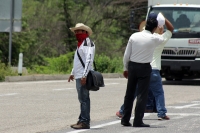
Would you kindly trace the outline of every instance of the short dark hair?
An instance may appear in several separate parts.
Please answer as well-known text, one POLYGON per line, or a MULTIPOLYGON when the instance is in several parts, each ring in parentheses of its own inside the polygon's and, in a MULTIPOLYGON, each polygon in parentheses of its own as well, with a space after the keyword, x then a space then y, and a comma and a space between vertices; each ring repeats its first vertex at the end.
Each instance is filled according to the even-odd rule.
POLYGON ((147 30, 151 32, 154 31, 152 30, 158 26, 158 22, 157 19, 153 18, 148 18, 146 23, 145 30, 147 30))

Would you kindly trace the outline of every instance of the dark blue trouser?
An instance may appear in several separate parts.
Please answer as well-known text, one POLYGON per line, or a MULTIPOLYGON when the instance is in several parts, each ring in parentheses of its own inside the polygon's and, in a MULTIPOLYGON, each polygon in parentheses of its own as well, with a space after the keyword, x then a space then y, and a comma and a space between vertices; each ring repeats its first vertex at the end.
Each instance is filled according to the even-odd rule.
MULTIPOLYGON (((150 93, 151 91, 151 95, 154 99, 155 97, 156 108, 158 113, 158 117, 162 117, 166 116, 166 113, 167 111, 165 107, 165 103, 164 92, 162 84, 162 79, 160 75, 160 71, 158 70, 152 70, 150 81, 149 90, 150 93)), ((153 98, 152 100, 148 100, 147 105, 147 109, 152 110, 153 110, 153 98)))
POLYGON ((89 125, 90 123, 90 103, 89 90, 87 90, 85 84, 83 87, 81 84, 81 79, 76 79, 76 87, 78 95, 78 99, 80 103, 80 110, 79 121, 89 125))

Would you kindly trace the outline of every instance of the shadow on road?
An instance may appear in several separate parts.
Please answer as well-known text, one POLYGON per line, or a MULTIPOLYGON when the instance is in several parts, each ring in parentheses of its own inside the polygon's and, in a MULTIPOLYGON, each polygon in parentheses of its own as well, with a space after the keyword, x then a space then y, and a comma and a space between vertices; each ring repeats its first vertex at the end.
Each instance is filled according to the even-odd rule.
POLYGON ((196 86, 200 86, 200 80, 193 80, 189 79, 185 79, 181 81, 172 80, 174 81, 165 81, 167 80, 162 81, 163 85, 189 85, 196 86))

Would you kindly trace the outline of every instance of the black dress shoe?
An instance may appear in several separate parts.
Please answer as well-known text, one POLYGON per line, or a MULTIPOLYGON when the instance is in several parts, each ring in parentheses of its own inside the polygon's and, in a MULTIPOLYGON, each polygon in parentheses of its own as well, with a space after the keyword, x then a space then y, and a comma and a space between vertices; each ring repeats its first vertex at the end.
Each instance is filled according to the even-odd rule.
POLYGON ((125 122, 121 121, 121 125, 126 126, 131 126, 133 125, 129 122, 125 122))
POLYGON ((143 124, 133 124, 133 127, 150 127, 150 125, 142 123, 143 124))

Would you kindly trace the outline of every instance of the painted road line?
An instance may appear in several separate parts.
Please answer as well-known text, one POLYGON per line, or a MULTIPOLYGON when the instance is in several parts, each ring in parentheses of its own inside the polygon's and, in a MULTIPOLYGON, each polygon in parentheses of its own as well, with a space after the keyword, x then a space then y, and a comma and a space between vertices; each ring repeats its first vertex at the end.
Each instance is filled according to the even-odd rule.
MULTIPOLYGON (((38 83, 55 83, 62 82, 60 83, 65 82, 67 83, 69 81, 63 80, 52 80, 50 81, 31 81, 17 82, 4 82, 0 83, 0 85, 4 85, 17 84, 18 85, 19 83, 19 85, 23 84, 27 84, 38 83)), ((72 82, 73 82, 73 81, 72 80, 72 82)))
MULTIPOLYGON (((67 132, 65 133, 77 133, 87 131, 92 129, 96 129, 101 128, 103 127, 112 125, 117 124, 121 122, 121 120, 116 120, 118 121, 114 121, 102 124, 94 126, 93 126, 89 129, 85 129, 73 131, 67 132)), ((149 114, 144 114, 144 117, 151 115, 149 114)), ((131 117, 131 120, 135 118, 133 117, 131 117)))
POLYGON ((170 116, 170 119, 176 120, 184 118, 184 116, 178 116, 171 118, 170 116))
MULTIPOLYGON (((53 91, 59 91, 72 90, 76 88, 63 88, 61 89, 53 89, 53 91)), ((120 83, 108 83, 110 84, 105 84, 108 85, 115 85, 120 83)))
MULTIPOLYGON (((200 109, 200 107, 189 107, 187 108, 194 109, 200 109)), ((165 108, 171 108, 176 109, 177 105, 176 107, 172 106, 168 106, 165 108)))
POLYGON ((200 114, 198 113, 167 113, 167 115, 169 115, 170 117, 170 115, 183 116, 200 116, 200 114))
POLYGON ((128 80, 125 78, 106 78, 103 80, 114 80, 112 79, 117 80, 128 80))
MULTIPOLYGON (((29 81, 25 82, 11 82, 7 83, 9 82, 1 83, 0 84, 0 85, 4 85, 17 84, 17 85, 26 84, 38 83, 42 84, 49 83, 59 83, 57 82, 62 83, 64 82, 69 83, 65 80, 56 80, 52 81, 35 81, 27 82, 29 81)), ((105 85, 111 85, 120 84, 118 83, 109 83, 107 84, 105 85)), ((72 83, 76 81, 74 81, 69 82, 72 83)))
MULTIPOLYGON (((107 126, 109 126, 120 123, 122 121, 120 120, 116 120, 118 121, 114 121, 98 125, 94 126, 93 125, 90 129, 86 129, 71 131, 65 133, 75 133, 84 132, 92 129, 101 128, 107 126)), ((200 116, 200 113, 166 113, 170 116, 178 116, 170 119, 179 119, 189 116, 200 116)), ((155 115, 153 114, 146 113, 145 112, 144 117, 152 115, 155 115)), ((155 125, 156 125, 160 124, 160 120, 159 122, 153 123, 152 126, 155 125)), ((134 117, 131 117, 132 120, 134 117)))
POLYGON ((53 89, 53 91, 59 91, 72 90, 76 88, 64 88, 62 89, 53 89))
MULTIPOLYGON (((68 83, 68 82, 67 80, 51 80, 47 81, 43 80, 45 81, 29 81, 15 82, 0 82, 0 85, 5 85, 16 84, 20 84, 18 85, 22 84, 26 84, 39 83, 55 83, 62 82, 60 83, 64 82, 68 83)), ((112 79, 117 80, 127 80, 124 78, 107 78, 103 79, 106 81, 107 80, 114 80, 112 79)), ((69 83, 73 83, 76 81, 72 81, 70 82, 69 83)))
POLYGON ((200 104, 188 104, 190 105, 178 106, 168 106, 165 108, 173 108, 177 109, 190 108, 194 106, 196 106, 200 105, 200 104))
POLYGON ((200 104, 190 104, 188 105, 181 106, 179 107, 175 107, 179 109, 186 108, 199 105, 200 104))
POLYGON ((107 83, 109 84, 104 84, 107 85, 115 85, 120 83, 107 83))
POLYGON ((19 95, 17 94, 19 93, 9 93, 7 94, 1 94, 0 97, 7 96, 19 95))

